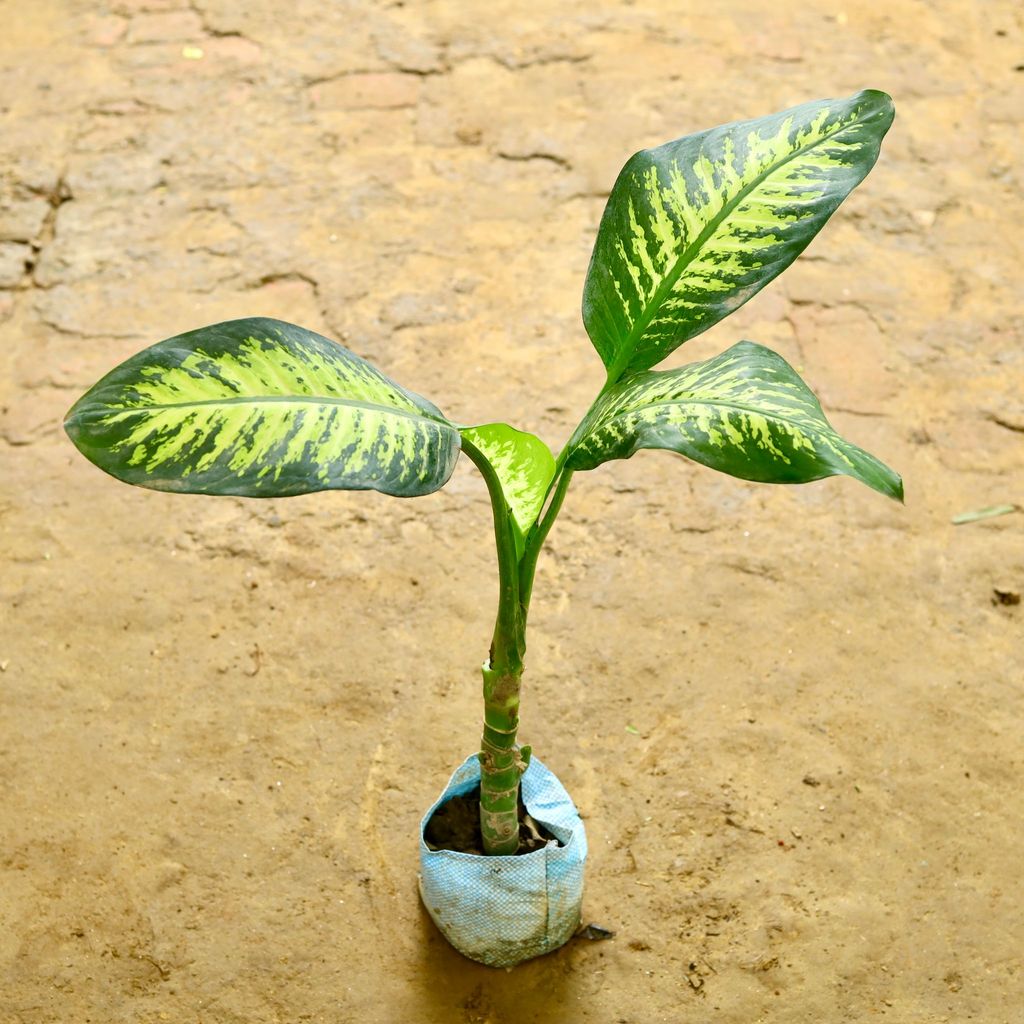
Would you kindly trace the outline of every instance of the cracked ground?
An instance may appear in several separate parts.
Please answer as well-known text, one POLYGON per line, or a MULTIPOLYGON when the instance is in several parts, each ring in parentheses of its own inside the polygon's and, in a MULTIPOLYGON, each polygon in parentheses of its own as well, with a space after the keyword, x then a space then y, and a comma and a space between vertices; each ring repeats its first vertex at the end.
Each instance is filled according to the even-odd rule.
POLYGON ((0 1022, 442 1024, 863 1022, 1012 1024, 1024 1003, 1024 916, 1020 904, 1024 658, 1024 518, 1020 511, 955 526, 956 514, 1024 501, 1024 318, 1021 311, 1024 28, 1019 5, 1002 0, 679 4, 152 0, 7 2, 0 58, 0 1022), (876 169, 791 270, 723 324, 688 344, 671 363, 707 357, 743 336, 770 345, 800 368, 840 430, 904 473, 904 509, 845 479, 786 489, 746 484, 657 452, 578 476, 539 568, 521 733, 576 797, 591 837, 584 919, 616 932, 502 973, 465 961, 442 941, 416 899, 417 819, 478 740, 478 665, 486 653, 495 588, 486 491, 466 464, 443 492, 413 501, 338 492, 272 502, 195 498, 132 490, 105 477, 72 451, 59 423, 80 391, 137 349, 183 330, 242 315, 280 316, 338 339, 463 423, 504 419, 560 445, 603 380, 577 310, 592 239, 611 181, 630 152, 706 126, 868 86, 890 91, 899 112, 876 169))

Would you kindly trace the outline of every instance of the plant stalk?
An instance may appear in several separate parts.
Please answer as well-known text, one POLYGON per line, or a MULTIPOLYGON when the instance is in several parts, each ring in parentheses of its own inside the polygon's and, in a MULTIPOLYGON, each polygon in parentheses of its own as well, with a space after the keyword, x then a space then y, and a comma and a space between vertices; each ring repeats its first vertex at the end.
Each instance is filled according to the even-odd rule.
POLYGON ((517 852, 519 841, 518 810, 519 779, 528 764, 529 750, 516 747, 520 684, 523 668, 526 614, 520 598, 520 571, 510 509, 505 501, 501 485, 488 461, 478 449, 463 437, 463 449, 477 465, 487 485, 492 505, 499 571, 499 593, 498 610, 488 659, 483 666, 484 723, 479 757, 481 765, 480 816, 484 853, 488 855, 511 855, 517 852))
POLYGON ((517 853, 519 842, 518 799, 520 778, 529 763, 529 748, 519 749, 516 744, 520 683, 522 667, 500 671, 493 669, 488 661, 483 668, 485 708, 481 755, 480 817, 484 851, 487 855, 511 855, 517 853))
POLYGON ((560 510, 573 474, 571 470, 562 468, 560 455, 557 475, 553 482, 547 505, 540 520, 529 534, 524 553, 519 565, 519 587, 525 617, 529 609, 537 563, 540 551, 560 510))
POLYGON ((480 817, 483 848, 486 855, 514 855, 519 847, 519 781, 529 764, 531 748, 517 746, 521 679, 526 648, 525 633, 529 604, 539 553, 563 502, 573 472, 564 469, 565 452, 558 458, 544 513, 527 537, 521 558, 517 554, 511 514, 499 481, 487 458, 464 437, 463 448, 481 471, 491 499, 499 568, 499 599, 497 616, 488 660, 483 665, 484 724, 479 757, 481 765, 480 817))
MULTIPOLYGON (((525 652, 525 611, 520 600, 518 566, 514 558, 514 540, 508 527, 513 556, 509 572, 500 579, 499 605, 489 657, 483 666, 484 724, 479 756, 481 764, 480 818, 484 852, 488 855, 509 855, 517 853, 519 840, 518 809, 519 778, 528 766, 516 745, 519 711, 520 688, 525 652)), ((499 540, 499 552, 503 543, 502 529, 498 528, 498 509, 495 509, 496 532, 499 540)), ((507 525, 507 509, 502 508, 503 525, 507 525)))

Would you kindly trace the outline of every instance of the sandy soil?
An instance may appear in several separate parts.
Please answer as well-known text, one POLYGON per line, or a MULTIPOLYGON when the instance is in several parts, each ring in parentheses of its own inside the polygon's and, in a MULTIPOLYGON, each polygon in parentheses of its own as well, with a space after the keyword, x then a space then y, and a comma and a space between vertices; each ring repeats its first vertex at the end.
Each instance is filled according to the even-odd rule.
POLYGON ((531 1022, 1019 1022, 1024 995, 1021 871, 1024 606, 993 604, 994 589, 1024 590, 1024 516, 951 526, 956 512, 1024 499, 1024 323, 1018 298, 1024 247, 1024 21, 1011 0, 686 4, 356 3, 339 0, 3 0, 0 73, 0 1022, 527 1024, 531 1022), (469 964, 445 945, 416 901, 414 836, 419 815, 477 740, 478 677, 495 597, 486 494, 467 464, 444 492, 412 502, 341 492, 268 503, 156 495, 115 484, 74 453, 58 422, 78 392, 135 349, 187 328, 243 314, 278 316, 333 335, 465 423, 500 418, 562 442, 603 376, 578 319, 579 291, 605 194, 627 154, 685 132, 866 86, 890 90, 899 112, 878 168, 797 265, 731 320, 687 346, 676 361, 704 357, 745 336, 773 346, 802 368, 840 428, 905 473, 905 509, 843 479, 792 489, 751 486, 659 453, 578 476, 539 575, 522 733, 577 798, 592 838, 585 917, 616 932, 612 942, 580 942, 508 974, 469 964))

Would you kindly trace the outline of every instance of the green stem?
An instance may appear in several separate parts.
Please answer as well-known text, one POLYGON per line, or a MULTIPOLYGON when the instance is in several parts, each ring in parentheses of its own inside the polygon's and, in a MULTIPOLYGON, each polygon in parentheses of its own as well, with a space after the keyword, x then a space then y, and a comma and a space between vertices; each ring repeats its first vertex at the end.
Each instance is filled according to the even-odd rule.
POLYGON ((562 468, 560 455, 554 488, 544 514, 528 536, 524 553, 519 566, 519 585, 524 614, 529 608, 538 558, 544 543, 559 513, 574 471, 562 468))
MULTIPOLYGON (((462 448, 478 468, 486 483, 492 506, 499 572, 499 606, 491 652, 491 664, 495 663, 495 656, 498 650, 522 644, 521 633, 525 624, 520 622, 518 561, 510 509, 505 501, 500 482, 486 456, 463 436, 462 448)), ((524 648, 518 652, 520 660, 524 652, 524 648)))
POLYGON ((511 855, 517 853, 519 842, 518 801, 520 777, 527 767, 529 756, 528 748, 519 749, 516 745, 522 664, 497 671, 486 662, 483 668, 485 706, 482 748, 480 753, 481 769, 480 818, 484 852, 489 855, 511 855))
POLYGON ((480 753, 481 771, 480 815, 484 853, 488 855, 509 855, 517 852, 519 840, 518 807, 519 780, 528 763, 528 747, 521 752, 516 745, 520 687, 525 651, 525 610, 521 602, 519 569, 511 516, 500 483, 488 461, 478 449, 463 437, 463 448, 480 470, 488 487, 493 513, 499 572, 499 593, 498 610, 488 659, 483 666, 484 722, 480 753))
POLYGON ((499 596, 497 616, 488 660, 483 664, 484 724, 479 758, 481 764, 480 819, 484 853, 488 855, 513 855, 519 848, 518 804, 520 779, 529 764, 530 747, 517 747, 521 679, 526 648, 525 630, 539 552, 559 512, 573 474, 564 468, 566 453, 559 455, 544 514, 527 537, 522 557, 517 557, 511 514, 497 476, 484 454, 463 436, 463 449, 482 472, 491 499, 499 569, 499 596))

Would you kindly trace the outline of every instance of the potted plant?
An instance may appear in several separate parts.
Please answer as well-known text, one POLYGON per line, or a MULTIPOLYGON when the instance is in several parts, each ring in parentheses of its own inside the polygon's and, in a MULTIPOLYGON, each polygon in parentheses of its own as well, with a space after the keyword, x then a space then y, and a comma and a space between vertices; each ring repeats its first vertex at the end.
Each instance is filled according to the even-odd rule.
POLYGON ((404 498, 427 494, 443 487, 463 451, 481 472, 490 495, 497 552, 499 601, 492 641, 483 669, 484 725, 480 748, 459 769, 420 827, 421 891, 428 910, 457 948, 481 962, 507 966, 561 945, 578 925, 586 842, 582 823, 562 785, 517 739, 520 687, 535 566, 574 475, 646 448, 663 448, 745 480, 795 484, 842 473, 902 501, 900 476, 833 430, 813 394, 780 355, 744 340, 715 357, 663 372, 652 369, 679 346, 728 315, 788 266, 873 165, 894 113, 890 98, 867 90, 845 99, 816 101, 764 118, 721 126, 636 154, 627 162, 609 195, 584 286, 582 321, 607 371, 605 384, 556 458, 541 439, 502 423, 460 425, 343 347, 307 330, 278 320, 251 318, 209 326, 165 340, 128 359, 97 383, 70 409, 65 428, 80 451, 103 470, 131 484, 167 491, 276 498, 326 489, 371 489, 404 498))

